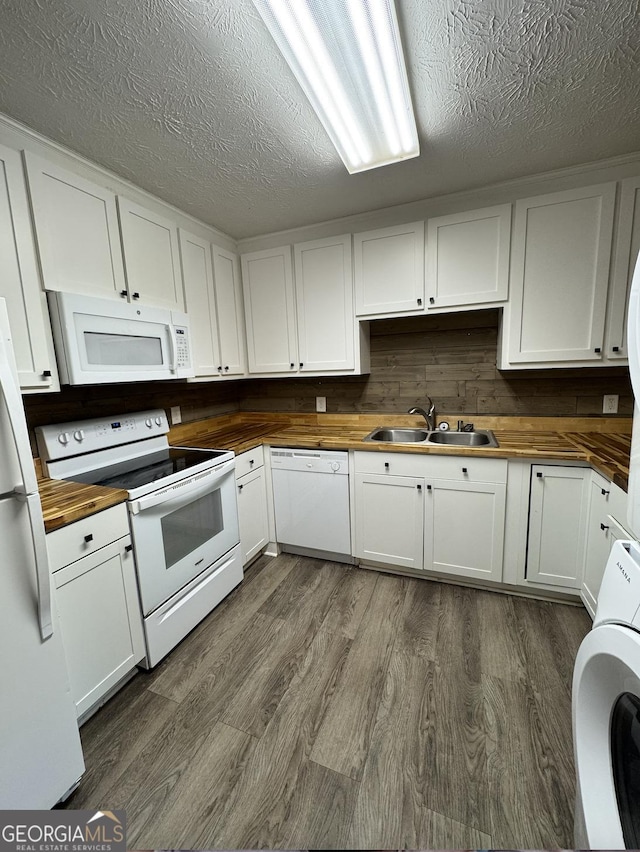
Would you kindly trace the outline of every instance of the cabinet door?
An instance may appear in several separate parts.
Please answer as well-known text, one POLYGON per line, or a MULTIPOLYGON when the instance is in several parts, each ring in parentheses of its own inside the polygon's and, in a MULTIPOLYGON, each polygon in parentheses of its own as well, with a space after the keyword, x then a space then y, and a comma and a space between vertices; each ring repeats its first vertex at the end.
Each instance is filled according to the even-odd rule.
POLYGON ((531 484, 529 514, 529 535, 527 557, 526 579, 531 582, 579 590, 582 584, 584 544, 586 534, 590 473, 590 469, 556 466, 533 465, 531 469, 531 484))
POLYGON ((181 276, 177 226, 174 222, 126 199, 119 195, 118 202, 126 275, 130 300, 139 300, 150 305, 184 311, 183 285, 181 276))
POLYGON ((516 208, 511 269, 508 340, 509 344, 508 360, 510 364, 600 360, 602 355, 616 184, 609 183, 516 201, 516 208))
POLYGON ((627 358, 626 321, 629 295, 633 273, 640 249, 640 177, 634 177, 621 181, 621 189, 612 277, 610 289, 607 319, 606 354, 607 358, 614 361, 627 358))
POLYGON ((426 481, 425 506, 425 568, 452 575, 500 582, 502 578, 506 493, 505 484, 477 482, 463 482, 430 479, 426 481))
POLYGON ((294 245, 295 271, 295 284, 299 349, 299 366, 301 371, 326 371, 354 369, 354 343, 355 321, 353 305, 353 282, 351 248, 351 235, 346 235, 294 245))
POLYGON ((292 373, 298 370, 295 310, 292 264, 290 246, 241 255, 244 301, 247 335, 249 373, 292 373))
POLYGON ((424 309, 424 222, 417 222, 409 224, 354 234, 354 268, 356 303, 356 315, 361 316, 422 313, 424 309))
POLYGON ((180 250, 187 310, 190 317, 190 324, 193 347, 193 361, 196 376, 216 376, 221 374, 222 367, 217 329, 217 322, 210 243, 180 228, 179 233, 180 250))
POLYGON ((626 495, 614 485, 594 470, 591 475, 586 543, 584 558, 584 575, 580 595, 592 619, 595 615, 599 591, 610 550, 617 539, 631 537, 615 519, 617 517, 626 517, 626 495))
POLYGON ((267 501, 264 468, 260 468, 239 478, 237 482, 238 514, 241 547, 243 560, 243 566, 253 559, 268 544, 269 538, 268 534, 267 501))
POLYGON ((220 345, 222 375, 245 375, 246 371, 244 314, 243 309, 241 281, 238 256, 215 245, 212 245, 214 284, 218 329, 218 338, 220 345))
POLYGON ((511 204, 492 207, 429 219, 427 225, 427 268, 426 285, 427 309, 465 306, 506 300, 508 289, 511 219, 511 204))
POLYGON ((355 478, 355 490, 356 556, 362 559, 420 570, 423 566, 424 532, 424 509, 423 500, 424 480, 420 478, 364 474, 357 474, 355 478))
POLYGON ((48 290, 64 291, 101 296, 119 296, 126 288, 117 216, 115 195, 110 191, 25 151, 25 159, 44 286, 48 290))
POLYGON ((59 391, 59 385, 45 294, 41 291, 21 160, 18 152, 0 145, 0 270, 0 296, 6 300, 20 385, 24 392, 59 391))
POLYGON ((70 678, 72 694, 79 718, 93 707, 127 674, 143 659, 145 651, 135 574, 133 553, 124 549, 131 540, 127 537, 73 563, 53 574, 61 631, 70 678))

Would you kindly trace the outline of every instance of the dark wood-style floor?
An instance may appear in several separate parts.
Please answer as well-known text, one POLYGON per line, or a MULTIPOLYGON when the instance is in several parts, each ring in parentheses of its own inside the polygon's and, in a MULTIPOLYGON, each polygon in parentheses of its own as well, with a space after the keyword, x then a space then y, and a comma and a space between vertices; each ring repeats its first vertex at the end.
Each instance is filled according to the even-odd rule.
POLYGON ((240 586, 152 673, 140 673, 81 729, 88 771, 67 807, 126 809, 129 847, 150 849, 279 848, 571 848, 574 787, 570 703, 571 672, 577 647, 591 624, 583 609, 378 573, 285 554, 257 561, 240 586))

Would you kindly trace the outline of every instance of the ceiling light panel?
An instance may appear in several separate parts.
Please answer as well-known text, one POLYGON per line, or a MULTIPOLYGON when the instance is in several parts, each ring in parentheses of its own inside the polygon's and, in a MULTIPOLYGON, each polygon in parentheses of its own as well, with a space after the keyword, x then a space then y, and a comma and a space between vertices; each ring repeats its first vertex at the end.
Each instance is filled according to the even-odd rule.
POLYGON ((322 123, 350 174, 419 156, 419 145, 395 9, 393 0, 252 0, 322 123))

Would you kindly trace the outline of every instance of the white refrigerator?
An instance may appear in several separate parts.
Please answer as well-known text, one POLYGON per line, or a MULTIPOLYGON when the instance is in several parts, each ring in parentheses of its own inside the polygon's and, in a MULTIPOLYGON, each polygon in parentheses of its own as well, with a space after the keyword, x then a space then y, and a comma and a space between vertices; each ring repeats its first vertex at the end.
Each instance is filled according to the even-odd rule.
POLYGON ((5 300, 0 300, 0 809, 44 809, 52 807, 76 785, 84 770, 84 765, 74 703, 71 696, 65 658, 51 595, 51 584, 41 506, 15 364, 5 300))

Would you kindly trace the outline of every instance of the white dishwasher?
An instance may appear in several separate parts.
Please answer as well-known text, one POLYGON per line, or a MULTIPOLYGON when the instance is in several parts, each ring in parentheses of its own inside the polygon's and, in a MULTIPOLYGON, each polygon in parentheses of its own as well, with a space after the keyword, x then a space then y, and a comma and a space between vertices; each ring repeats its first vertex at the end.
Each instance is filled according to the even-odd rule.
POLYGON ((351 544, 348 453, 337 451, 281 449, 271 448, 271 461, 277 543, 286 551, 330 558, 337 561, 353 563, 351 544))

